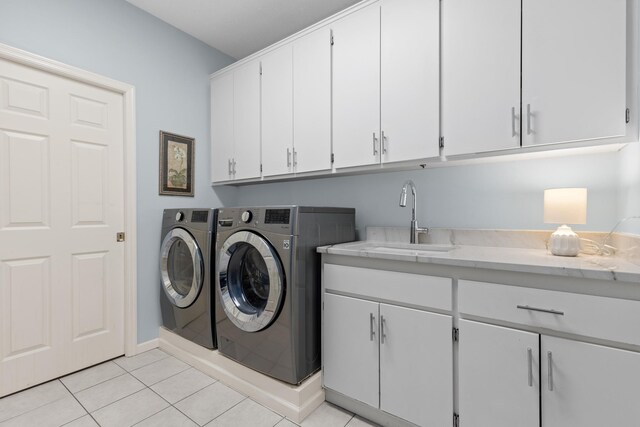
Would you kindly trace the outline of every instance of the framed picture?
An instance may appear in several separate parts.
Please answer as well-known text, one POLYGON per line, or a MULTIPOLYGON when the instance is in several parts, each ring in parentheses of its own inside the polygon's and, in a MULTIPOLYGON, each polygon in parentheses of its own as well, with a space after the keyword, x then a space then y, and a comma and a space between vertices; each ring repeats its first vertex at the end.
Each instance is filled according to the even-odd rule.
POLYGON ((194 196, 194 159, 195 139, 166 132, 160 130, 160 154, 159 177, 159 195, 171 195, 194 196))

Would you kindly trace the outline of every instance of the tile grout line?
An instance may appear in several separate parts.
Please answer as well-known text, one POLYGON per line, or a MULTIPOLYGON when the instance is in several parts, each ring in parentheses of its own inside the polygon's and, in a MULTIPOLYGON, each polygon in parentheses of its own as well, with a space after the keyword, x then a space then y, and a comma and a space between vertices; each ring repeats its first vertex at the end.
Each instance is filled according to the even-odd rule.
MULTIPOLYGON (((178 411, 178 412, 182 414, 188 419, 194 423, 195 425, 200 426, 197 422, 181 411, 179 409, 169 402, 162 396, 150 387, 146 387, 150 390, 157 395, 166 402, 167 402, 169 406, 167 407, 171 407, 178 411)), ((153 416, 160 412, 161 412, 167 409, 168 408, 163 408, 162 410, 144 419, 137 423, 136 424, 136 425, 153 416)), ((188 396, 186 397, 188 397, 209 386, 206 386, 201 389, 195 392, 188 396)), ((184 400, 185 399, 181 399, 180 401, 184 400)))
MULTIPOLYGON (((64 396, 54 400, 38 406, 27 411, 10 417, 4 420, 0 421, 0 423, 4 423, 11 420, 41 408, 48 405, 59 401, 63 399, 68 396, 64 396)), ((73 395, 60 380, 60 378, 56 378, 56 379, 40 384, 35 385, 25 390, 22 390, 7 396, 0 398, 0 400, 11 396, 16 395, 25 391, 30 390, 50 382, 56 381, 60 383, 67 391, 73 395)))
MULTIPOLYGON (((130 370, 120 365, 115 361, 121 358, 121 357, 115 358, 117 359, 112 359, 114 363, 115 363, 121 368, 127 372, 130 373, 134 371, 148 366, 152 364, 166 359, 170 357, 175 357, 167 353, 163 352, 165 355, 165 357, 152 361, 130 370)), ((145 353, 140 353, 139 355, 133 356, 132 357, 132 358, 143 354, 145 353)), ((124 357, 126 360, 126 356, 121 356, 124 357)), ((151 351, 153 350, 148 350, 151 351)))
POLYGON ((89 415, 94 422, 99 426, 100 425, 97 421, 93 416, 84 406, 78 399, 75 395, 74 392, 73 394, 61 380, 60 382, 65 388, 84 410, 85 410, 86 414, 82 415, 82 416, 70 421, 70 422, 64 425, 69 424, 74 421, 85 416, 85 415, 89 415))

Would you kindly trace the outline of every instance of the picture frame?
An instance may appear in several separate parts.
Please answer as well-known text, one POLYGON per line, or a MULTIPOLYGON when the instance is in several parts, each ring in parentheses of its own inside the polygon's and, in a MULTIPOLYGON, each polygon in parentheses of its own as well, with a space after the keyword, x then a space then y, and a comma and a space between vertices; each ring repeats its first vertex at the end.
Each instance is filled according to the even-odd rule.
POLYGON ((195 140, 196 139, 163 131, 159 131, 160 148, 159 167, 159 195, 182 196, 194 197, 194 164, 195 140))

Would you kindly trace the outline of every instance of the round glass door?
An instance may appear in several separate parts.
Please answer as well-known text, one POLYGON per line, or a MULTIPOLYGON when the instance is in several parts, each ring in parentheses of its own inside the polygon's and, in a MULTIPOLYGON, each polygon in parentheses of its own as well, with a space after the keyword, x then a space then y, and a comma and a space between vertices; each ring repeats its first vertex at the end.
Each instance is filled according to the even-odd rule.
POLYGON ((277 254, 270 244, 259 235, 246 231, 240 231, 232 235, 223 243, 218 262, 217 286, 221 304, 228 318, 239 328, 248 332, 255 332, 266 328, 275 318, 283 300, 284 290, 284 282, 282 266, 277 254))
POLYGON ((160 254, 160 264, 161 280, 165 294, 174 305, 181 308, 189 307, 196 299, 202 287, 203 281, 203 260, 200 248, 194 238, 185 230, 181 228, 173 228, 165 237, 162 243, 160 254))

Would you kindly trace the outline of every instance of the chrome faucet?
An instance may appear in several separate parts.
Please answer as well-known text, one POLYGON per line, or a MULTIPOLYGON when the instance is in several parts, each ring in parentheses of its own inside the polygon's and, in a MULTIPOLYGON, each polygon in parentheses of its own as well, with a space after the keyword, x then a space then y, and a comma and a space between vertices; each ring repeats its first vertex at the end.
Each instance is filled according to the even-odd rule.
POLYGON ((412 180, 407 180, 403 185, 400 197, 400 207, 406 207, 407 197, 407 187, 410 187, 413 198, 412 212, 412 216, 410 226, 410 243, 418 243, 418 234, 421 232, 428 232, 428 228, 420 228, 417 221, 416 216, 416 200, 417 198, 415 185, 412 180))

